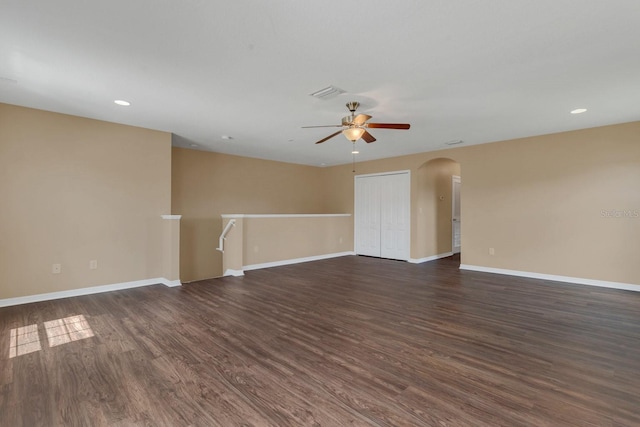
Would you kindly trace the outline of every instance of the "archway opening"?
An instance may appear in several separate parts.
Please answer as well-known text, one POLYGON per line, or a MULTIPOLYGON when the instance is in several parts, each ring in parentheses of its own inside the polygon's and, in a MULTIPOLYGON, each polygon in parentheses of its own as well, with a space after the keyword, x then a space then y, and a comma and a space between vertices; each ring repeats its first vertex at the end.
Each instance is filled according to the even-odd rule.
POLYGON ((461 251, 461 234, 462 228, 460 211, 461 164, 454 160, 449 158, 438 158, 427 161, 418 168, 417 225, 416 235, 417 241, 417 250, 420 255, 420 259, 426 261, 455 255, 458 259, 461 251))

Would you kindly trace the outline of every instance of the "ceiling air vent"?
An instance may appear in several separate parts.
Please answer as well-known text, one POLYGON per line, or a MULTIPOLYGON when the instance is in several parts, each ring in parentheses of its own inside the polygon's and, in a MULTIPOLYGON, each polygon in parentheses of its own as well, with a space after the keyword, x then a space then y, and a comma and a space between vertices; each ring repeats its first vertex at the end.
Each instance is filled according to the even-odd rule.
POLYGON ((310 94, 310 96, 325 100, 330 99, 343 93, 345 93, 345 91, 337 87, 333 86, 329 86, 327 87, 310 94))

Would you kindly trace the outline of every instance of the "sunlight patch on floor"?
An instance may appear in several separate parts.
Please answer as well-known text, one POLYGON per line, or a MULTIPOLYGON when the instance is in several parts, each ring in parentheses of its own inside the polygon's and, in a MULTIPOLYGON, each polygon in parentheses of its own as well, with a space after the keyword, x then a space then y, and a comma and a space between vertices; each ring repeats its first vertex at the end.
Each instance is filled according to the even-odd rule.
MULTIPOLYGON (((44 325, 49 347, 53 347, 79 340, 93 337, 94 333, 84 315, 77 315, 45 322, 44 325)), ((42 349, 38 328, 38 323, 11 329, 10 334, 9 359, 19 356, 39 351, 42 349)))
POLYGON ((77 315, 69 317, 46 322, 44 323, 46 332, 50 347, 52 347, 83 339, 89 338, 94 336, 93 332, 83 315, 77 315))
POLYGON ((10 358, 34 352, 41 350, 41 346, 38 333, 38 324, 33 324, 27 326, 11 329, 10 334, 10 358))

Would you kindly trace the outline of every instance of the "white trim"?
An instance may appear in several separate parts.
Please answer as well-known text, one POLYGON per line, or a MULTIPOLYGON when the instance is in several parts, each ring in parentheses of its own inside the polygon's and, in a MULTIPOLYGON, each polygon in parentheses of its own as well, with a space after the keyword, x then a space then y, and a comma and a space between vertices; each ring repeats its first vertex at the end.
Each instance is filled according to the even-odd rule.
POLYGON ((232 276, 238 277, 243 276, 244 276, 244 274, 243 270, 240 270, 228 269, 224 271, 223 277, 232 276))
POLYGON ((229 231, 231 227, 235 227, 236 219, 231 219, 227 224, 219 237, 219 246, 215 249, 221 252, 224 252, 224 241, 226 240, 226 236, 229 231))
POLYGON ((243 266, 243 270, 247 271, 266 268, 295 264, 332 258, 353 255, 356 253, 352 251, 347 251, 349 252, 344 252, 327 254, 286 260, 265 263, 243 266))
POLYGON ((183 215, 161 215, 162 219, 171 220, 177 220, 181 219, 181 216, 183 215))
POLYGON ((393 171, 376 173, 357 175, 356 174, 354 178, 360 178, 378 176, 391 175, 404 174, 408 173, 410 175, 411 170, 402 170, 398 171, 393 171))
POLYGON ((461 264, 459 268, 462 270, 466 270, 506 275, 553 281, 600 287, 634 291, 640 292, 640 285, 627 283, 606 281, 557 275, 553 275, 538 273, 504 269, 480 266, 461 264))
POLYGON ((410 263, 418 264, 444 258, 449 257, 453 255, 453 252, 446 252, 448 253, 444 253, 436 255, 418 259, 416 259, 411 258, 407 261, 410 263))
POLYGON ((182 285, 181 281, 179 279, 177 280, 170 281, 170 280, 163 278, 161 279, 161 283, 168 287, 177 287, 182 285))
POLYGON ((344 214, 223 214, 220 216, 224 219, 231 218, 282 218, 305 217, 346 217, 351 216, 351 214, 344 214))
MULTIPOLYGON (((452 175, 451 183, 452 187, 451 200, 451 212, 452 234, 451 238, 452 242, 452 253, 461 253, 461 246, 459 250, 455 251, 455 247, 454 245, 455 241, 454 236, 455 232, 454 227, 454 219, 455 197, 455 184, 457 181, 461 186, 461 177, 457 175, 452 175)), ((458 218, 458 222, 462 223, 461 222, 461 218, 458 218)), ((460 216, 462 215, 461 210, 461 205, 460 208, 460 216)), ((461 192, 459 195, 459 199, 461 199, 461 192)))
POLYGON ((44 301, 94 294, 140 287, 152 285, 162 284, 169 287, 180 286, 181 284, 179 280, 170 281, 164 278, 155 278, 105 285, 68 290, 48 293, 40 294, 4 299, 0 299, 0 307, 4 307, 44 301))

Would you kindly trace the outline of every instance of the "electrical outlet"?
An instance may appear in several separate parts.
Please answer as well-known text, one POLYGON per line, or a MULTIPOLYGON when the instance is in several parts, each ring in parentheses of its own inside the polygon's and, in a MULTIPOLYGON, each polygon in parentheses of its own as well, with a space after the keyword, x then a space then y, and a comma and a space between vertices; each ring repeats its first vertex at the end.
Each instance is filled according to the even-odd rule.
POLYGON ((96 269, 98 268, 98 264, 97 260, 91 260, 89 264, 89 268, 92 269, 96 269))
POLYGON ((489 248, 489 255, 495 255, 495 249, 493 248, 489 248))
POLYGON ((60 274, 61 272, 61 264, 53 264, 52 267, 52 273, 55 274, 60 274))

